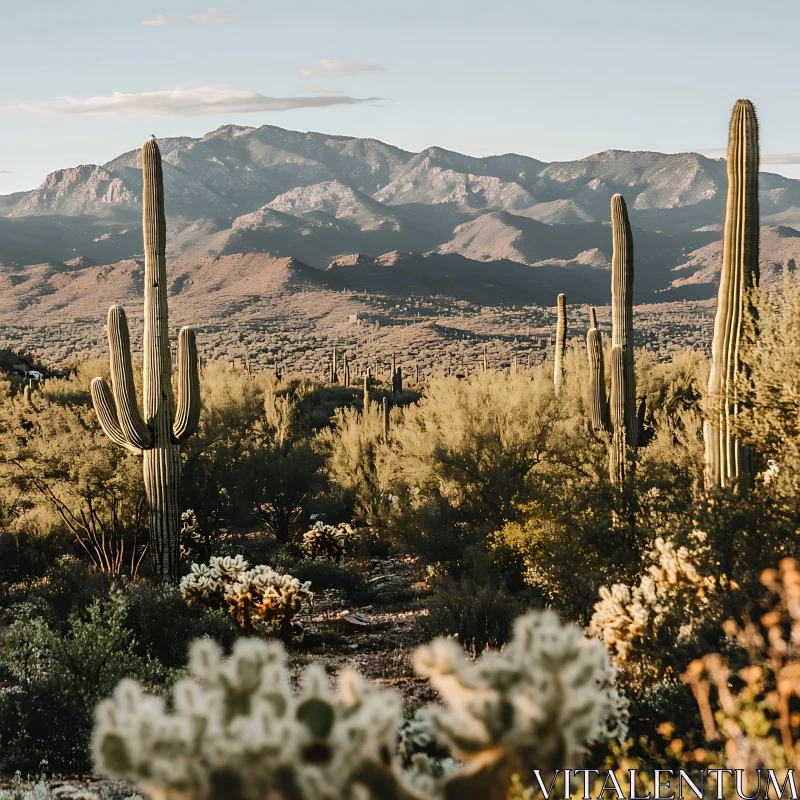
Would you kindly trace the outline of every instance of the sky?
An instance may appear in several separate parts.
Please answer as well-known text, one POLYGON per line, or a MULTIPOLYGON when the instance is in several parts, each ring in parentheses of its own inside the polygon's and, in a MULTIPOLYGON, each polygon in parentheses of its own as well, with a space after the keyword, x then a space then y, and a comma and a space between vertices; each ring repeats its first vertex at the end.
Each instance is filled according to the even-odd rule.
POLYGON ((750 97, 759 111, 763 169, 800 178, 800 83, 797 79, 796 34, 800 20, 799 0, 499 0, 97 0, 0 0, 0 194, 35 188, 52 170, 87 163, 102 163, 141 144, 149 136, 199 136, 224 124, 263 125, 376 138, 414 152, 434 145, 478 156, 515 151, 547 161, 578 159, 607 148, 724 155, 730 110, 738 97, 750 97))

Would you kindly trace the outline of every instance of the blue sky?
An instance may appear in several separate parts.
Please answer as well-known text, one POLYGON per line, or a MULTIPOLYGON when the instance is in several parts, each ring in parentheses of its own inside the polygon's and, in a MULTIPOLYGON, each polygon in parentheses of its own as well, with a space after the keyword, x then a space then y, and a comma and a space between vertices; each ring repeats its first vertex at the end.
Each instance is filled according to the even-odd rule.
POLYGON ((0 76, 0 194, 33 188, 53 169, 83 163, 100 163, 137 146, 148 136, 199 135, 228 122, 374 137, 413 151, 434 145, 478 155, 515 151, 549 161, 579 158, 609 148, 672 152, 698 150, 719 156, 724 151, 729 111, 737 97, 750 97, 759 110, 764 168, 800 178, 800 84, 797 79, 796 34, 800 17, 799 0, 603 0, 280 0, 59 0, 0 0, 3 23, 0 76))

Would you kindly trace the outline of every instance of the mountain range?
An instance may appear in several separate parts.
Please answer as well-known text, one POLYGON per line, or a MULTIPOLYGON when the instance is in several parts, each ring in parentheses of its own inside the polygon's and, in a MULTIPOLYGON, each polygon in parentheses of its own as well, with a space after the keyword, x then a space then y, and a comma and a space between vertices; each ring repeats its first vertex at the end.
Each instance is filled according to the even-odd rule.
MULTIPOLYGON (((576 161, 547 163, 516 153, 477 158, 433 146, 416 154, 375 140, 288 131, 271 125, 255 128, 227 125, 198 138, 161 138, 170 257, 185 265, 237 255, 263 255, 265 260, 287 258, 302 268, 305 283, 392 293, 446 293, 485 302, 553 302, 553 292, 564 291, 583 302, 607 303, 611 249, 608 201, 618 191, 625 196, 634 228, 637 302, 712 297, 718 274, 726 188, 725 161, 693 153, 667 154, 610 150, 576 161)), ((142 254, 139 150, 132 150, 102 165, 85 165, 53 171, 36 190, 0 196, 0 280, 29 296, 58 295, 69 275, 116 263, 125 271, 142 254)), ((760 173, 762 273, 770 280, 780 264, 800 257, 800 181, 769 173, 760 173)))

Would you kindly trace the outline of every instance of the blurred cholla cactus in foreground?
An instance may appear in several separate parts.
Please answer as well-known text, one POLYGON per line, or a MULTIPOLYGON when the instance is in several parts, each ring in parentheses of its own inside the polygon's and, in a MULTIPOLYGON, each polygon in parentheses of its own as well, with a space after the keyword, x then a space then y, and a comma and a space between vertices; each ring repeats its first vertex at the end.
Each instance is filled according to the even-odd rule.
POLYGON ((193 563, 189 573, 182 578, 180 585, 181 594, 189 605, 199 605, 204 607, 227 609, 242 630, 251 630, 255 619, 261 619, 269 623, 287 637, 291 634, 292 618, 302 609, 304 602, 310 602, 313 598, 309 582, 302 583, 295 577, 278 573, 268 566, 262 565, 248 570, 248 562, 240 555, 233 557, 211 557, 208 565, 193 563))
POLYGON ((489 652, 476 662, 466 661, 462 648, 451 640, 440 639, 416 651, 414 663, 417 672, 429 678, 448 708, 431 708, 429 712, 439 737, 466 766, 450 780, 452 790, 445 797, 468 797, 466 785, 481 786, 480 798, 505 799, 513 774, 527 775, 534 767, 546 770, 579 766, 590 742, 624 738, 627 727, 627 703, 614 686, 615 673, 601 643, 586 639, 575 625, 563 624, 553 611, 529 614, 517 620, 514 637, 501 653, 489 652))
MULTIPOLYGON (((679 641, 691 634, 691 619, 707 609, 713 596, 715 583, 713 578, 701 574, 687 547, 676 547, 670 542, 658 537, 654 542, 653 563, 638 585, 614 584, 610 589, 604 586, 599 589, 600 597, 589 625, 589 632, 603 641, 612 656, 613 663, 618 669, 641 668, 639 656, 649 647, 661 649, 662 633, 668 633, 671 642, 679 641)), ((702 552, 705 545, 702 534, 698 532, 695 556, 702 552)))
POLYGON ((402 721, 402 701, 395 693, 378 689, 350 670, 340 674, 336 693, 331 693, 327 676, 321 665, 307 668, 300 694, 293 695, 282 645, 253 640, 239 640, 230 659, 224 659, 220 647, 209 641, 194 642, 189 663, 194 679, 181 680, 174 689, 174 710, 168 712, 163 699, 147 696, 134 681, 121 681, 113 697, 99 706, 94 742, 97 769, 142 783, 150 797, 191 800, 378 800, 416 796, 402 792, 393 757, 397 729, 402 721))
POLYGON ((331 693, 323 667, 309 666, 299 694, 292 694, 282 645, 255 640, 240 640, 228 660, 210 640, 195 641, 189 662, 193 678, 176 683, 170 711, 164 700, 144 694, 138 683, 122 681, 112 698, 99 705, 93 745, 97 770, 142 784, 151 799, 176 800, 505 800, 516 774, 526 776, 531 767, 546 769, 579 766, 590 742, 625 736, 627 706, 613 686, 613 671, 601 643, 585 639, 577 627, 563 624, 553 612, 535 612, 517 621, 516 636, 502 654, 490 653, 473 664, 453 641, 438 640, 416 652, 416 667, 441 694, 448 708, 429 707, 408 733, 403 760, 411 768, 405 773, 395 754, 402 717, 402 699, 394 692, 376 688, 350 670, 340 674, 337 692, 331 693), (423 750, 433 749, 435 738, 464 763, 436 770, 423 750))
POLYGON ((314 560, 321 555, 338 562, 344 552, 347 543, 353 534, 353 529, 348 523, 342 523, 336 527, 327 524, 321 521, 317 521, 312 528, 303 535, 302 550, 309 559, 314 560))

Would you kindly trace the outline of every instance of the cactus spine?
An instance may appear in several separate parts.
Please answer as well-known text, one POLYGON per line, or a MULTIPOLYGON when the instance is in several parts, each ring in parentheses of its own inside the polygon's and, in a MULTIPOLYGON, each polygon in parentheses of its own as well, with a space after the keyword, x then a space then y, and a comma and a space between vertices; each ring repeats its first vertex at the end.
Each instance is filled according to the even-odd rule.
POLYGON ((730 122, 727 158, 728 189, 723 241, 723 257, 712 347, 712 360, 708 391, 712 409, 704 425, 707 488, 724 488, 738 476, 751 477, 754 471, 754 453, 737 440, 735 433, 737 411, 736 381, 741 370, 739 351, 743 326, 747 316, 753 314, 752 293, 757 287, 759 276, 759 225, 758 180, 759 161, 758 124, 754 106, 749 100, 741 99, 735 105, 730 122))
POLYGON ((558 393, 563 385, 564 375, 564 364, 566 353, 566 330, 567 326, 566 313, 566 298, 564 294, 559 294, 557 300, 557 321, 555 351, 554 384, 556 393, 558 393))
POLYGON ((166 228, 161 158, 157 142, 153 138, 142 146, 143 180, 143 218, 145 261, 144 296, 143 415, 139 412, 133 378, 129 333, 125 313, 121 306, 112 306, 107 314, 111 373, 111 388, 103 378, 95 378, 90 385, 93 403, 102 428, 112 441, 143 457, 143 477, 150 510, 150 551, 154 574, 161 580, 177 580, 178 570, 180 518, 179 505, 181 468, 179 442, 187 438, 197 429, 200 413, 200 394, 197 352, 194 330, 186 327, 180 330, 178 344, 178 401, 175 407, 171 383, 172 371, 169 342, 168 311, 168 290, 165 258, 166 228))
POLYGON ((589 388, 591 421, 592 429, 596 431, 606 430, 610 427, 609 409, 606 391, 602 335, 597 326, 595 309, 592 308, 590 314, 590 327, 587 333, 587 351, 589 366, 589 388))
POLYGON ((611 217, 613 241, 612 274, 612 347, 621 347, 624 368, 621 372, 612 367, 612 395, 617 392, 618 402, 623 404, 625 431, 627 445, 632 448, 638 447, 639 434, 636 401, 636 391, 634 363, 633 308, 634 259, 632 233, 624 198, 619 193, 611 198, 611 217), (615 388, 614 381, 624 382, 615 388))

